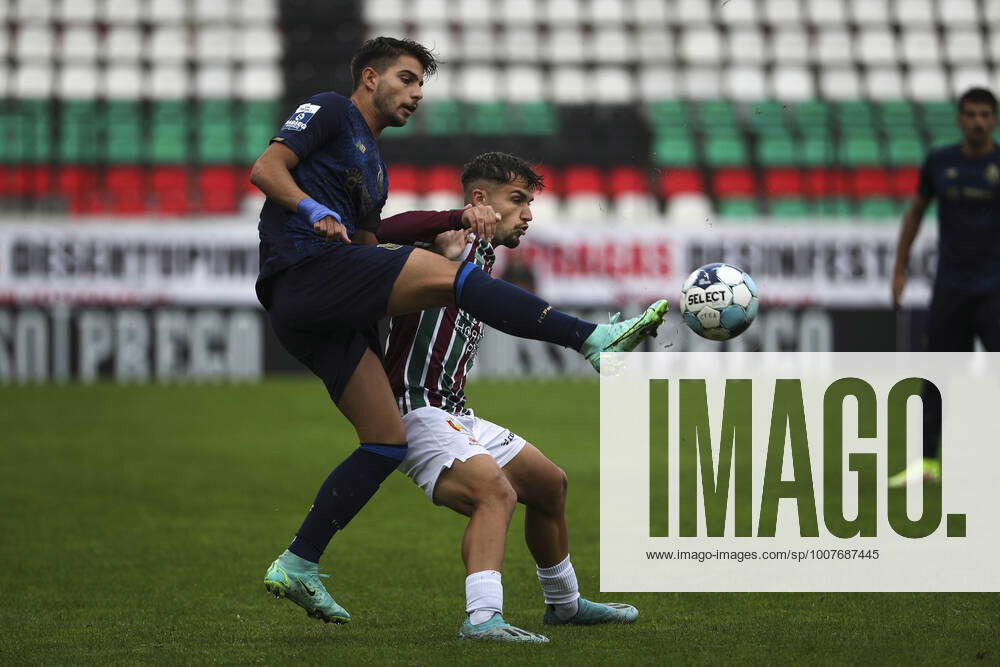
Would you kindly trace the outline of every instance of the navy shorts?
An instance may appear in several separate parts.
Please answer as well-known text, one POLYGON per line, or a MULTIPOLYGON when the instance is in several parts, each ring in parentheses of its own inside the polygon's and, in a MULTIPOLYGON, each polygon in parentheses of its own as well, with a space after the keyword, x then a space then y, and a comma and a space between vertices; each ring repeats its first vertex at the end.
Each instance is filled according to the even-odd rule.
POLYGON ((256 284, 258 297, 268 311, 273 329, 286 350, 324 381, 332 400, 337 403, 365 351, 371 349, 382 358, 377 329, 377 322, 385 316, 392 287, 414 247, 389 244, 377 246, 338 243, 322 254, 287 269, 256 284))

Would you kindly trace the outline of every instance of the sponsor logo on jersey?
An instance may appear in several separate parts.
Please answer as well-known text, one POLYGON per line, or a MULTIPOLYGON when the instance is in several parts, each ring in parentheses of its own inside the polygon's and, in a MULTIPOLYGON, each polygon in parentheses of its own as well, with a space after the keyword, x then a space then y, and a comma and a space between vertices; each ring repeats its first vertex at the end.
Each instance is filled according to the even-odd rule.
POLYGON ((366 153, 367 148, 366 148, 365 144, 361 141, 356 141, 355 145, 362 154, 366 153))
POLYGON ((389 250, 396 250, 401 249, 402 245, 391 243, 383 243, 378 245, 378 247, 383 248, 389 250))
POLYGON ((462 426, 449 419, 448 418, 447 422, 450 427, 459 432, 463 432, 464 430, 462 426))
POLYGON ((991 164, 986 168, 984 176, 987 182, 992 185, 1000 184, 1000 167, 996 164, 991 164))
POLYGON ((288 131, 301 131, 305 129, 310 121, 321 106, 312 104, 301 104, 285 123, 282 129, 288 131))

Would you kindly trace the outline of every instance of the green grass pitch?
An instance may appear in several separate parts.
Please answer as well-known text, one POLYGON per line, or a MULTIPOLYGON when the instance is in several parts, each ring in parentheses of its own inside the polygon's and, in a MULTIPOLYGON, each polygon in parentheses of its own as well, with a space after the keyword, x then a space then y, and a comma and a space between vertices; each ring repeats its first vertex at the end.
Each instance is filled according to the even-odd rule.
POLYGON ((598 591, 598 460, 596 383, 478 383, 469 390, 477 412, 523 433, 569 473, 571 551, 585 597, 634 603, 641 609, 640 620, 631 627, 545 628, 533 564, 520 536, 523 512, 514 515, 504 573, 507 619, 552 638, 548 646, 462 644, 454 638, 463 616, 464 574, 459 547, 465 519, 429 504, 418 488, 396 474, 348 529, 336 537, 323 563, 335 596, 355 617, 348 626, 323 625, 292 605, 268 596, 260 583, 267 564, 285 547, 325 474, 354 447, 354 435, 313 379, 280 379, 254 386, 0 387, 0 555, 0 663, 93 663, 438 664, 483 662, 566 664, 956 662, 1000 659, 1000 596, 993 594, 603 594, 598 591))

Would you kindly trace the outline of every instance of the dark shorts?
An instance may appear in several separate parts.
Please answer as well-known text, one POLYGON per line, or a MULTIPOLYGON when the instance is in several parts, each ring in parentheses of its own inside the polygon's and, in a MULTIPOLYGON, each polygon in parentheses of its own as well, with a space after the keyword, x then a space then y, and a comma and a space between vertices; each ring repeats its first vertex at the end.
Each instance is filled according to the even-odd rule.
POLYGON ((936 285, 928 314, 926 351, 972 351, 974 347, 974 338, 979 337, 987 351, 1000 351, 1000 291, 980 294, 964 294, 959 290, 936 285))
POLYGON ((382 358, 376 324, 385 314, 392 287, 412 251, 413 247, 388 244, 378 246, 335 244, 328 251, 257 283, 258 298, 268 311, 273 329, 286 350, 324 381, 332 400, 337 403, 365 351, 371 349, 382 358))

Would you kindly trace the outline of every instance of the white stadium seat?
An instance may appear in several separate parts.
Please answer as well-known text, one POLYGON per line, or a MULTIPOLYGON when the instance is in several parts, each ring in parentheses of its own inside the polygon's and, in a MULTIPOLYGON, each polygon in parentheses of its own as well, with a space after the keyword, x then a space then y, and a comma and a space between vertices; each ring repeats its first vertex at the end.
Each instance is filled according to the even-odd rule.
POLYGON ((506 100, 513 102, 528 102, 546 99, 546 88, 541 68, 521 65, 508 68, 502 79, 501 96, 506 100))
POLYGON ((937 19, 942 23, 948 26, 961 26, 970 27, 977 26, 980 20, 979 8, 976 0, 948 0, 945 2, 939 0, 937 4, 937 19))
POLYGON ((865 75, 865 95, 871 99, 880 100, 897 100, 905 97, 902 77, 898 68, 891 66, 868 69, 865 75))
POLYGON ((494 37, 493 31, 490 26, 473 25, 465 26, 460 35, 459 50, 462 60, 466 62, 474 62, 491 61, 495 59, 499 51, 498 42, 494 37))
POLYGON ((361 3, 362 9, 362 16, 365 22, 369 25, 378 25, 397 22, 404 13, 404 4, 403 0, 366 0, 361 3))
POLYGON ((656 201, 648 194, 633 192, 619 195, 612 200, 612 216, 611 223, 624 224, 637 222, 641 223, 657 220, 660 216, 656 201))
POLYGON ((861 88, 858 73, 854 68, 834 68, 823 70, 820 74, 820 90, 824 98, 835 100, 851 100, 858 99, 861 95, 861 88))
POLYGON ((197 61, 202 63, 211 62, 229 63, 235 59, 237 35, 229 26, 218 24, 220 25, 204 26, 195 32, 194 55, 197 61))
POLYGON ((675 44, 666 30, 662 26, 644 27, 638 30, 635 37, 637 54, 639 62, 651 64, 673 62, 675 58, 674 53, 675 44))
POLYGON ((799 0, 764 0, 764 17, 767 22, 773 25, 799 25, 803 23, 803 17, 801 7, 799 0))
POLYGON ((8 92, 11 76, 11 72, 8 68, 7 64, 3 62, 0 62, 0 96, 7 97, 9 93, 8 92))
POLYGON ((739 101, 758 101, 768 98, 767 81, 762 68, 750 65, 738 65, 727 69, 724 76, 724 82, 726 96, 739 101))
POLYGON ((815 80, 810 70, 802 66, 784 66, 777 63, 772 73, 772 88, 776 99, 783 101, 798 101, 811 100, 816 97, 815 80))
POLYGON ((52 70, 49 64, 23 64, 13 73, 11 94, 17 98, 40 98, 49 97, 52 93, 54 79, 52 70))
POLYGON ((588 75, 579 67, 559 67, 552 70, 551 91, 553 101, 560 104, 581 104, 587 102, 591 96, 591 89, 588 75))
POLYGON ((806 0, 807 16, 808 20, 813 23, 820 26, 837 26, 847 23, 847 18, 844 5, 840 0, 806 0))
POLYGON ((626 69, 621 67, 598 67, 593 74, 593 86, 594 96, 598 104, 625 104, 634 100, 636 96, 635 86, 632 77, 626 69))
POLYGON ((575 27, 568 28, 563 27, 552 30, 543 46, 543 52, 546 59, 552 62, 569 64, 583 62, 586 51, 582 33, 575 27))
POLYGON ((29 24, 22 27, 17 36, 14 51, 15 57, 20 61, 49 61, 52 57, 54 49, 55 38, 53 30, 46 24, 29 24))
POLYGON ((671 3, 673 10, 670 19, 674 22, 683 26, 691 26, 709 24, 714 20, 712 9, 716 3, 703 0, 675 0, 671 3))
MULTIPOLYGON (((477 26, 490 26, 494 20, 494 8, 495 4, 490 0, 457 0, 456 8, 458 20, 464 27, 477 26)), ((396 12, 395 16, 401 15, 396 12)))
POLYGON ((487 100, 493 100, 499 97, 500 89, 500 76, 497 69, 488 65, 470 65, 459 70, 456 75, 457 86, 455 90, 457 98, 463 101, 472 103, 487 100))
POLYGON ((854 47, 852 37, 846 30, 840 29, 821 30, 817 35, 813 54, 817 62, 825 67, 833 65, 844 65, 854 61, 854 47))
POLYGON ((250 99, 272 100, 279 97, 283 94, 283 78, 280 68, 276 65, 253 65, 241 68, 237 78, 236 89, 243 98, 250 99))
POLYGON ((1000 0, 983 0, 983 12, 984 18, 987 24, 995 28, 1000 22, 1000 0))
POLYGON ((233 73, 230 66, 214 64, 201 66, 196 70, 195 79, 195 93, 198 98, 228 99, 234 96, 233 85, 233 73))
POLYGON ((134 25, 113 25, 106 34, 103 47, 105 56, 112 62, 133 62, 139 60, 143 52, 142 34, 134 25))
POLYGON ((12 13, 13 17, 18 21, 24 23, 41 23, 50 21, 53 17, 53 0, 18 0, 12 13))
POLYGON ((666 218, 670 223, 687 226, 704 226, 705 222, 714 216, 710 200, 703 194, 690 193, 674 196, 667 201, 666 218))
POLYGON ((97 97, 99 88, 98 71, 92 64, 68 64, 63 66, 59 73, 57 84, 57 95, 64 99, 93 99, 97 97))
POLYGON ((850 0, 849 15, 849 19, 860 26, 883 26, 889 22, 889 2, 886 0, 850 0))
POLYGON ((866 27, 859 31, 857 39, 857 58, 866 65, 874 65, 895 64, 898 60, 897 46, 895 37, 891 31, 884 27, 872 28, 866 27))
POLYGON ((996 63, 1000 63, 1000 29, 991 31, 988 43, 988 56, 996 63))
POLYGON ((925 67, 914 68, 909 71, 907 77, 907 90, 908 96, 920 101, 947 99, 950 95, 947 79, 942 69, 937 65, 925 67))
POLYGON ((273 25, 261 24, 256 26, 245 26, 236 33, 238 37, 236 54, 238 59, 247 62, 276 62, 280 59, 282 52, 281 36, 273 25))
POLYGON ((903 31, 901 55, 903 62, 911 65, 934 64, 940 63, 942 58, 940 41, 936 32, 930 29, 921 28, 903 31))
POLYGON ((951 94, 952 98, 957 98, 970 88, 975 87, 984 87, 988 88, 994 83, 988 70, 984 67, 961 67, 953 70, 951 74, 951 94))
POLYGON ((667 3, 662 0, 631 0, 625 7, 626 19, 639 26, 652 27, 663 26, 668 22, 669 14, 667 3))
POLYGON ((188 97, 190 93, 190 82, 187 70, 183 65, 162 65, 158 64, 152 68, 150 74, 149 93, 153 99, 178 99, 188 97))
POLYGON ((763 34, 755 28, 735 29, 730 31, 728 40, 726 42, 728 49, 728 61, 735 63, 758 64, 764 63, 767 58, 763 34))
MULTIPOLYGON (((231 3, 217 0, 192 0, 192 16, 195 21, 200 24, 215 23, 223 23, 232 21, 232 14, 231 3)), ((371 3, 365 2, 366 6, 371 3)))
POLYGON ((634 60, 633 41, 620 26, 614 27, 602 27, 596 29, 592 36, 590 47, 591 52, 599 63, 621 64, 634 60))
POLYGON ((145 3, 139 2, 135 0, 104 0, 101 6, 99 15, 103 21, 112 24, 134 24, 146 18, 145 9, 145 3))
POLYGON ((809 35, 800 28, 789 28, 779 30, 772 34, 770 41, 772 59, 777 63, 790 64, 806 63, 810 53, 809 35))
POLYGON ((653 65, 641 67, 638 73, 638 90, 639 98, 645 102, 676 98, 679 94, 676 71, 671 67, 653 65))
POLYGON ((174 0, 148 0, 149 6, 149 17, 152 22, 157 25, 161 25, 171 23, 181 23, 187 19, 187 3, 174 0))
POLYGON ((237 0, 234 4, 235 11, 234 18, 239 22, 246 24, 273 24, 279 19, 278 4, 279 0, 237 0))
POLYGON ((419 202, 418 209, 427 210, 447 210, 451 209, 462 208, 462 196, 458 193, 439 191, 434 192, 429 192, 419 198, 419 202))
POLYGON ((534 25, 538 20, 538 3, 533 0, 502 0, 499 7, 498 18, 507 25, 534 25))
POLYGON ((537 32, 533 27, 509 27, 501 35, 498 41, 498 50, 502 59, 508 62, 538 62, 542 57, 541 41, 538 37, 537 32))
POLYGON ((112 99, 133 99, 143 96, 148 80, 141 68, 133 64, 113 64, 104 71, 102 86, 102 95, 112 99))
POLYGON ((584 20, 596 26, 600 26, 619 27, 626 22, 626 4, 623 0, 609 1, 594 1, 592 0, 583 7, 584 16, 584 20))
POLYGON ((904 27, 911 26, 916 26, 927 27, 934 23, 935 17, 934 0, 893 0, 893 19, 904 27))
POLYGON ((70 62, 77 61, 89 62, 95 60, 98 54, 98 38, 96 30, 91 26, 74 26, 64 29, 60 51, 60 58, 64 61, 70 62))
POLYGON ((575 26, 581 22, 583 14, 580 0, 549 0, 544 6, 544 12, 541 18, 546 22, 554 29, 567 26, 575 26))
POLYGON ((739 26, 756 25, 760 18, 758 12, 758 5, 754 2, 744 2, 731 0, 721 4, 718 10, 718 16, 721 23, 732 27, 739 26))
POLYGON ((946 58, 950 63, 958 65, 975 64, 984 63, 985 46, 978 30, 960 28, 945 31, 944 37, 946 58))
POLYGON ((55 15, 57 19, 65 23, 92 23, 97 19, 98 13, 98 4, 97 0, 64 0, 57 8, 55 15))
POLYGON ((696 67, 685 69, 681 76, 681 88, 683 96, 692 99, 717 99, 722 97, 722 86, 720 69, 711 67, 696 67))
POLYGON ((432 100, 442 100, 453 99, 457 97, 456 90, 457 81, 455 68, 449 67, 445 67, 438 70, 435 75, 426 80, 424 87, 425 99, 432 100))
POLYGON ((190 52, 190 41, 187 29, 179 26, 167 26, 159 25, 149 35, 146 54, 152 62, 157 64, 166 63, 182 63, 188 59, 190 52))
POLYGON ((420 25, 429 25, 435 27, 439 27, 447 23, 451 19, 448 4, 445 0, 414 0, 406 10, 406 16, 408 16, 416 23, 420 25))
POLYGON ((718 32, 713 27, 700 27, 683 30, 680 40, 679 53, 688 63, 699 64, 716 64, 722 60, 722 41, 718 32))

